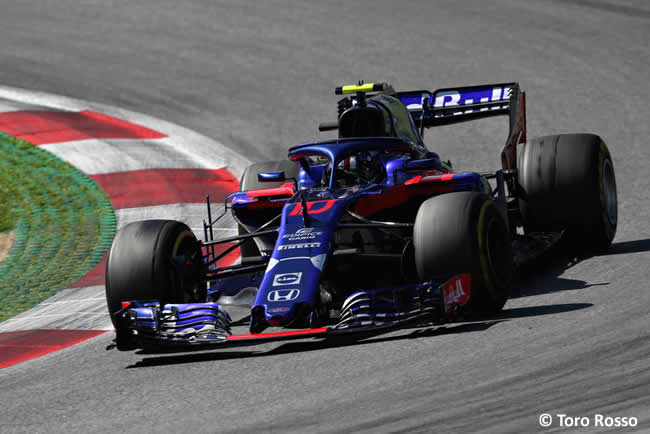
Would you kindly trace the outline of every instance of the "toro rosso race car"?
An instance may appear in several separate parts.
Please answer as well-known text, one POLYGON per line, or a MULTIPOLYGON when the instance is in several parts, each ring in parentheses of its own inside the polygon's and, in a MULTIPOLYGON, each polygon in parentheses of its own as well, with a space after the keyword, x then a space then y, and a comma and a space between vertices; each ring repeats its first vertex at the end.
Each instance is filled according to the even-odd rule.
POLYGON ((525 96, 516 82, 428 91, 395 92, 387 83, 339 86, 338 121, 320 125, 321 130, 338 130, 338 138, 290 147, 287 160, 252 164, 243 175, 240 190, 227 196, 221 215, 213 219, 208 196, 208 220, 204 225, 205 240, 200 242, 186 225, 177 221, 153 220, 131 223, 119 231, 110 250, 106 270, 106 297, 120 350, 171 345, 195 345, 318 336, 427 324, 441 324, 467 315, 482 316, 498 313, 508 298, 514 267, 539 255, 563 237, 591 253, 606 248, 614 238, 617 222, 617 201, 614 169, 608 149, 600 137, 590 134, 562 134, 526 140, 525 96), (502 169, 495 172, 458 172, 423 144, 422 135, 427 128, 499 115, 509 116, 509 132, 500 156, 502 169), (238 236, 214 240, 212 225, 230 213, 238 225, 238 236), (220 260, 240 248, 241 260, 232 266, 217 266, 220 260))

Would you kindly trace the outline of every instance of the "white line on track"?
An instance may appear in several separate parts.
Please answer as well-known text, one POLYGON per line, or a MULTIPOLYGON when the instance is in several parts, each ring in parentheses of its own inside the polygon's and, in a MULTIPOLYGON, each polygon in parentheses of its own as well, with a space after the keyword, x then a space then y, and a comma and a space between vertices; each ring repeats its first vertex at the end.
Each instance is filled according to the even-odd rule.
MULTIPOLYGON (((70 314, 70 312, 64 312, 60 313, 43 315, 38 315, 22 317, 17 317, 11 318, 6 322, 11 322, 29 320, 38 318, 42 318, 57 317, 66 316, 70 314)), ((106 312, 99 313, 95 312, 74 311, 75 314, 92 315, 104 315, 108 316, 106 312)))
MULTIPOLYGON (((213 144, 204 142, 191 143, 176 136, 157 139, 92 139, 48 144, 39 146, 78 168, 89 175, 103 174, 146 169, 217 169, 225 167, 231 168, 231 160, 224 156, 219 155, 213 144), (196 149, 196 153, 191 152, 192 147, 196 149)), ((237 170, 232 170, 235 175, 237 170)))
MULTIPOLYGON (((160 205, 148 207, 119 209, 115 211, 117 219, 117 226, 118 230, 129 223, 137 221, 162 218, 181 221, 187 224, 200 239, 204 239, 203 226, 203 219, 207 220, 207 208, 205 204, 186 203, 184 204, 178 204, 160 205)), ((230 214, 226 214, 218 223, 218 227, 214 228, 213 230, 235 234, 236 230, 235 222, 230 214)), ((212 215, 214 219, 222 209, 214 205, 212 207, 212 215)))
POLYGON ((52 302, 44 302, 40 304, 42 305, 52 305, 56 304, 73 303, 77 303, 96 300, 105 300, 105 297, 94 297, 96 298, 91 298, 75 300, 56 301, 52 302))

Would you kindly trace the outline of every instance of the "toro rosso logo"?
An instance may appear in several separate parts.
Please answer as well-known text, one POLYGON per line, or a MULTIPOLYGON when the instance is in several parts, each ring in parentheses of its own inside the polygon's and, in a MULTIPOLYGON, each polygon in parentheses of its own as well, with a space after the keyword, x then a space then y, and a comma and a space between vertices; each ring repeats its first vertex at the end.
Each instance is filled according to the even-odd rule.
POLYGON ((267 297, 268 301, 273 302, 285 302, 295 300, 300 294, 300 289, 287 289, 285 290, 274 290, 269 292, 267 297))
POLYGON ((293 273, 289 273, 275 274, 272 286, 277 286, 293 284, 299 284, 301 281, 302 272, 297 272, 293 273))

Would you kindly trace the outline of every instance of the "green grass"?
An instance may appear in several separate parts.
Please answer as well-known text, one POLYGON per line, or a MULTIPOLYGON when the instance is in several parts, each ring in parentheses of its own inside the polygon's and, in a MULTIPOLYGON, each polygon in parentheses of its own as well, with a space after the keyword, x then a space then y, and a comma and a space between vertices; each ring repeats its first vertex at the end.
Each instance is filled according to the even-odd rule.
POLYGON ((7 259, 0 263, 0 322, 36 305, 85 275, 101 260, 115 233, 115 216, 109 200, 101 189, 89 178, 71 165, 53 155, 31 144, 0 132, 0 232, 12 230, 16 235, 7 259))
POLYGON ((11 196, 12 190, 10 185, 4 181, 5 174, 0 172, 0 233, 8 231, 14 228, 14 214, 11 202, 11 196))

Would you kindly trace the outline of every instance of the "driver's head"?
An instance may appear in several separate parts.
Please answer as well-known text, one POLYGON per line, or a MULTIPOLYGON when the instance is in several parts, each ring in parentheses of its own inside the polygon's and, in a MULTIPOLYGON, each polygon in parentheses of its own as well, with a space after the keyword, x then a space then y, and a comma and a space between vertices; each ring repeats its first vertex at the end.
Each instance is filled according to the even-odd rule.
POLYGON ((361 152, 361 153, 351 156, 339 163, 335 171, 335 187, 340 188, 377 183, 381 182, 386 176, 386 172, 384 166, 381 161, 373 157, 368 152, 361 152))
POLYGON ((362 152, 357 157, 357 169, 358 177, 362 184, 366 184, 379 183, 385 178, 386 174, 385 167, 379 159, 373 158, 368 152, 362 152))

